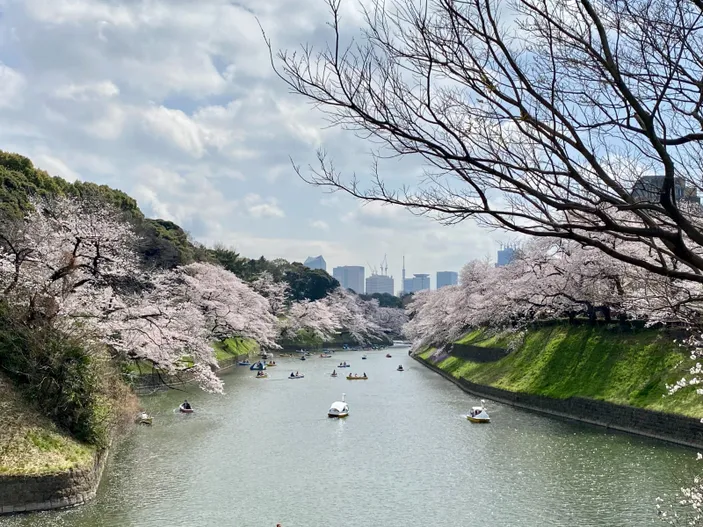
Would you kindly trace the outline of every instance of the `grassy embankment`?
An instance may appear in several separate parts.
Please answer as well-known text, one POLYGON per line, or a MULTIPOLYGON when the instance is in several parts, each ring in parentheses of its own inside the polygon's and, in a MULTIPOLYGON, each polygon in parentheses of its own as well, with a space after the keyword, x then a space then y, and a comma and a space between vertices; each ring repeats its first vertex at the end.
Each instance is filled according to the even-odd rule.
POLYGON ((217 360, 220 361, 237 357, 241 355, 250 355, 259 351, 259 347, 256 341, 250 339, 234 338, 229 338, 222 342, 219 342, 214 345, 217 360))
POLYGON ((57 427, 52 421, 45 417, 36 409, 30 406, 7 378, 0 374, 0 413, 3 423, 0 427, 0 475, 36 475, 56 473, 79 467, 86 466, 93 462, 95 447, 79 442, 57 427))
MULTIPOLYGON (((685 350, 678 346, 671 336, 662 331, 651 329, 623 330, 618 328, 560 325, 527 330, 523 340, 511 354, 495 362, 477 363, 453 355, 437 363, 438 367, 455 377, 512 391, 562 398, 577 396, 648 409, 697 417, 703 416, 703 397, 696 394, 693 387, 686 388, 671 396, 666 396, 666 384, 672 384, 683 376, 692 362, 685 350)), ((469 333, 456 342, 480 347, 509 348, 512 339, 521 338, 512 333, 480 329, 469 333)), ((432 347, 419 355, 428 361, 435 351, 432 347)))

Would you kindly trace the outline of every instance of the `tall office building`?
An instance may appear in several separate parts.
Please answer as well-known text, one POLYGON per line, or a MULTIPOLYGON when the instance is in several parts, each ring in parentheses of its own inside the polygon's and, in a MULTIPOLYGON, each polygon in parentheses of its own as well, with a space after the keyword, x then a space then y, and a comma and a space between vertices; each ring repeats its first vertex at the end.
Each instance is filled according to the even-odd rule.
POLYGON ((305 260, 304 265, 309 268, 314 269, 320 269, 326 272, 326 262, 322 255, 314 257, 309 257, 305 260))
POLYGON ((430 289, 430 279, 429 274, 414 274, 412 278, 405 278, 403 286, 403 292, 406 294, 417 292, 423 290, 430 289))
POLYGON ((338 280, 341 286, 345 289, 350 289, 359 294, 364 294, 364 284, 365 268, 362 266, 340 266, 333 268, 333 277, 338 280))
POLYGON ((451 271, 436 272, 436 288, 439 289, 446 286, 457 285, 458 281, 458 273, 451 271))
MULTIPOLYGON (((631 193, 632 197, 639 202, 643 202, 660 203, 660 196, 665 180, 665 176, 654 176, 644 176, 639 178, 633 186, 631 193)), ((686 185, 686 181, 680 177, 674 177, 674 193, 676 201, 683 201, 693 203, 700 203, 700 198, 697 194, 697 188, 686 185)))
POLYGON ((370 277, 366 278, 366 294, 371 295, 375 293, 381 293, 379 294, 387 293, 394 296, 394 280, 392 276, 373 274, 370 277))
POLYGON ((515 254, 515 248, 507 246, 500 249, 497 254, 497 260, 496 267, 499 267, 507 265, 511 262, 515 254))

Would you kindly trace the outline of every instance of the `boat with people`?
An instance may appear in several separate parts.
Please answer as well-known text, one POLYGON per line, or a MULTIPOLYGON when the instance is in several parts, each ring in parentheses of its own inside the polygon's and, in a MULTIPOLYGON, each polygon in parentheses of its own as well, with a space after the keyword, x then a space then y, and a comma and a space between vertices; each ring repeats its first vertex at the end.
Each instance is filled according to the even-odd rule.
POLYGON ((245 360, 241 361, 238 361, 238 363, 236 363, 240 366, 250 366, 251 364, 249 360, 245 360))
POLYGON ((270 361, 265 365, 268 367, 273 367, 277 366, 277 363, 274 361, 270 361))
POLYGON ((346 398, 344 392, 341 401, 335 401, 331 406, 328 411, 328 417, 333 418, 338 418, 347 417, 349 413, 349 408, 346 402, 346 398))
POLYGON ((182 413, 193 413, 194 411, 192 407, 189 402, 186 399, 179 407, 179 411, 182 413))
POLYGON ((350 374, 346 376, 347 380, 366 380, 369 378, 368 377, 364 372, 363 376, 356 375, 356 374, 352 375, 350 374))
POLYGON ((296 371, 295 373, 291 372, 290 376, 287 378, 292 379, 299 379, 304 378, 304 375, 296 371))
POLYGON ((485 408, 485 400, 481 400, 481 406, 476 406, 472 408, 467 418, 470 422, 475 423, 490 423, 490 418, 485 408))
POLYGON ((258 371, 255 377, 258 378, 266 378, 268 377, 268 373, 264 371, 260 370, 261 371, 258 371))
POLYGON ((397 371, 403 372, 404 371, 405 371, 402 365, 400 365, 397 367, 397 371))
POLYGON ((364 355, 360 358, 363 360, 367 360, 367 355, 364 355))
POLYGON ((327 353, 322 353, 321 355, 320 353, 320 358, 331 358, 332 356, 331 354, 327 353))
POLYGON ((153 417, 148 415, 146 412, 141 412, 137 418, 137 424, 150 425, 154 424, 153 423, 153 417))
POLYGON ((392 355, 388 353, 387 355, 386 353, 386 358, 391 358, 392 356, 392 355))
POLYGON ((341 368, 346 368, 350 367, 350 363, 349 365, 346 361, 342 362, 336 367, 341 368))
POLYGON ((265 370, 266 368, 266 364, 263 362, 261 360, 250 366, 250 370, 254 371, 255 370, 265 370))
POLYGON ((336 371, 337 370, 333 370, 332 374, 331 372, 331 377, 337 377, 338 375, 336 371))
POLYGON ((301 356, 299 360, 303 361, 307 360, 305 355, 301 356))

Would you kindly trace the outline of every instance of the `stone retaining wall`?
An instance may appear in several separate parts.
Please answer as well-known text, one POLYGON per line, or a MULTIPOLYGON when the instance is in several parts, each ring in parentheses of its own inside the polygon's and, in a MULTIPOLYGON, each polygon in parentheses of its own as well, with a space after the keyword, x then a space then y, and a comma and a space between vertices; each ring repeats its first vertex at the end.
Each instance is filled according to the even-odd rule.
POLYGON ((0 514, 9 514, 62 508, 74 506, 83 504, 95 497, 108 455, 108 450, 97 453, 91 466, 79 469, 72 469, 68 471, 56 474, 39 476, 0 476, 0 514))
POLYGON ((469 393, 520 408, 557 417, 575 420, 616 430, 649 437, 696 448, 703 448, 703 424, 697 419, 595 400, 577 397, 562 399, 556 399, 544 396, 521 393, 474 383, 464 379, 456 378, 438 368, 435 364, 418 356, 412 356, 418 361, 457 385, 465 391, 469 393))

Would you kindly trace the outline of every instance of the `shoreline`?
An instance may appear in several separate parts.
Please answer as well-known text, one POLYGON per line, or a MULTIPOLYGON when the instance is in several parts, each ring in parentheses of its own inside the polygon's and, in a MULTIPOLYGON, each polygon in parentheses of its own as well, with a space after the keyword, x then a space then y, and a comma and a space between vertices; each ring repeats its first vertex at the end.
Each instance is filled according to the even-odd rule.
POLYGON ((457 378, 442 370, 430 361, 416 355, 410 356, 418 362, 451 382, 467 393, 532 412, 562 419, 576 421, 608 429, 646 437, 697 449, 703 448, 703 424, 697 419, 684 416, 579 397, 560 399, 526 393, 514 392, 490 386, 474 383, 463 378, 457 378))

